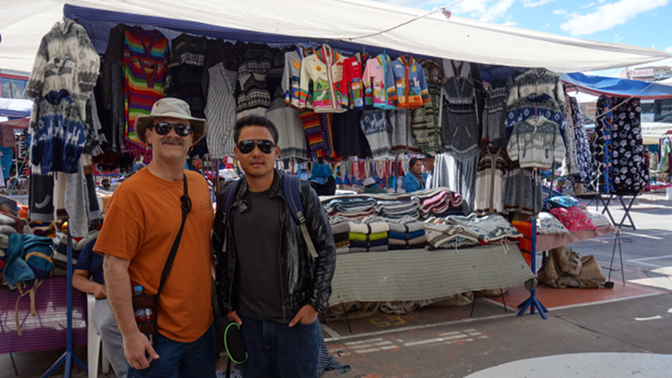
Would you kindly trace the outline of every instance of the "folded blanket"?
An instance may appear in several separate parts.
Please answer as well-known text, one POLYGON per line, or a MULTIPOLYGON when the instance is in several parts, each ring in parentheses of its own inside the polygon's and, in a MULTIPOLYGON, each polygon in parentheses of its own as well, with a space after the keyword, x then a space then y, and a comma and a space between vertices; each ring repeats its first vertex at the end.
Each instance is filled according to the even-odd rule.
POLYGON ((337 255, 344 254, 348 254, 350 252, 350 248, 348 247, 342 247, 340 248, 336 248, 336 253, 337 255))
POLYGON ((337 243, 340 241, 346 240, 347 241, 349 237, 349 232, 342 232, 344 233, 333 234, 334 241, 337 243))
POLYGON ((0 234, 0 249, 6 250, 9 246, 9 235, 5 234, 0 234))
POLYGON ((424 222, 417 221, 413 221, 408 223, 402 224, 389 223, 389 231, 393 232, 402 233, 408 233, 421 230, 424 230, 425 226, 424 222))
POLYGON ((350 245, 350 241, 346 239, 347 240, 342 240, 338 242, 335 242, 335 246, 336 248, 349 247, 350 245))
POLYGON ((366 242, 358 241, 350 241, 350 247, 353 248, 368 248, 380 246, 387 245, 389 239, 385 238, 373 241, 366 242))
POLYGON ((9 225, 4 224, 0 225, 0 233, 10 235, 8 234, 17 233, 17 231, 13 225, 9 225))
POLYGON ((478 243, 478 234, 461 225, 441 224, 426 224, 425 229, 426 233, 427 243, 433 247, 438 249, 443 244, 460 237, 467 240, 478 243))
POLYGON ((423 229, 421 230, 416 231, 409 233, 399 233, 390 231, 387 236, 390 238, 401 240, 408 240, 416 238, 425 235, 425 230, 423 229))
POLYGON ((423 234, 423 235, 410 239, 407 240, 388 238, 389 242, 387 243, 390 245, 407 245, 422 244, 426 244, 426 235, 423 234))
POLYGON ((469 240, 461 237, 458 237, 446 243, 440 245, 438 249, 461 249, 468 248, 481 245, 478 241, 469 240))
POLYGON ((4 214, 0 213, 0 225, 12 225, 16 223, 14 219, 11 217, 4 214))
MULTIPOLYGON (((333 224, 329 225, 331 226, 332 234, 336 235, 337 234, 348 233, 351 231, 350 224, 349 222, 343 222, 341 223, 333 224)), ((341 218, 345 218, 343 217, 338 217, 341 218)))
POLYGON ((364 210, 371 209, 375 206, 376 200, 372 198, 366 197, 343 197, 341 198, 336 198, 329 200, 323 204, 323 206, 327 212, 334 210, 345 212, 356 212, 364 210))
POLYGON ((386 232, 389 230, 389 225, 385 222, 375 222, 371 223, 363 224, 350 223, 350 232, 352 233, 369 234, 373 234, 377 233, 386 232))
POLYGON ((420 214, 419 210, 416 209, 409 212, 397 213, 389 213, 384 211, 382 212, 377 213, 379 216, 391 219, 399 219, 407 217, 412 217, 416 220, 420 218, 420 214))
POLYGON ((379 233, 368 234, 354 233, 349 233, 349 240, 354 241, 373 241, 383 239, 388 237, 388 233, 386 232, 381 232, 379 233))
POLYGON ((426 243, 418 243, 420 244, 400 245, 394 245, 390 244, 389 246, 389 250, 396 250, 415 249, 424 249, 426 245, 426 243))
POLYGON ((373 208, 369 208, 371 209, 354 212, 349 212, 333 211, 328 213, 329 217, 335 217, 340 216, 358 220, 360 220, 368 216, 373 215, 375 214, 375 210, 373 208))
POLYGON ((351 247, 349 250, 349 253, 368 252, 383 252, 388 250, 389 249, 387 245, 383 245, 385 246, 379 246, 368 248, 355 248, 351 247))
POLYGON ((446 223, 458 224, 468 228, 478 234, 478 239, 486 243, 497 240, 507 238, 519 238, 524 236, 505 219, 500 215, 494 214, 479 218, 473 213, 468 216, 450 216, 446 218, 446 223))

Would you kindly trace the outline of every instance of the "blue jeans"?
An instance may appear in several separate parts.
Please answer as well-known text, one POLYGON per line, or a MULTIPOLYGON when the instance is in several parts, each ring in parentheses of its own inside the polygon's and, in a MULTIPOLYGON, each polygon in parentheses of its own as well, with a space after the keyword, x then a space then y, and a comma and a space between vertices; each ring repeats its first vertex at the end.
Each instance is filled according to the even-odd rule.
POLYGON ((150 361, 150 366, 146 369, 137 370, 127 365, 128 373, 128 378, 142 377, 143 378, 202 378, 215 378, 216 374, 216 361, 217 355, 214 325, 211 325, 207 331, 196 341, 189 343, 183 343, 172 340, 160 334, 159 334, 155 350, 160 357, 159 359, 150 361))
POLYGON ((248 357, 247 361, 241 365, 244 378, 314 378, 318 376, 317 368, 318 362, 320 325, 317 320, 308 326, 300 323, 290 328, 288 324, 284 324, 271 321, 262 321, 241 317, 243 323, 241 330, 248 357))

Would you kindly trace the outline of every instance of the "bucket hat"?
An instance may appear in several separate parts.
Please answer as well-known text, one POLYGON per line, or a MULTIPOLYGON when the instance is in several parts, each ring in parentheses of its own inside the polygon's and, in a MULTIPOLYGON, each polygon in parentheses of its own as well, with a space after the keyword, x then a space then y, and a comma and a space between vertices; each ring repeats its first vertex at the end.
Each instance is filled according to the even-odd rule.
POLYGON ((193 131, 193 139, 195 144, 204 137, 206 128, 205 119, 192 117, 189 106, 185 101, 175 98, 167 97, 154 102, 150 115, 141 115, 136 117, 134 127, 136 135, 141 143, 146 144, 145 135, 147 128, 151 126, 154 119, 158 117, 166 117, 189 120, 193 131))

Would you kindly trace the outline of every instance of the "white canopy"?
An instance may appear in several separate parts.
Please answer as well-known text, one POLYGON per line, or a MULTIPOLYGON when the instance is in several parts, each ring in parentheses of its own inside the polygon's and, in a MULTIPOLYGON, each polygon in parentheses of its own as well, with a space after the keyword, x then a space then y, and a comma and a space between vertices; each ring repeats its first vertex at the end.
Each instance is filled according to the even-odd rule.
MULTIPOLYGON (((672 57, 670 53, 640 47, 571 38, 472 20, 454 16, 448 20, 439 12, 387 32, 375 34, 406 22, 425 13, 425 11, 366 0, 188 0, 71 0, 66 3, 83 7, 194 22, 242 30, 308 38, 350 41, 354 43, 393 49, 413 54, 461 60, 470 62, 521 67, 543 67, 559 72, 586 71, 644 64, 672 57)), ((65 0, 26 0, 12 1, 4 0, 2 4, 2 16, 0 20, 0 68, 29 70, 42 37, 62 17, 65 0)))

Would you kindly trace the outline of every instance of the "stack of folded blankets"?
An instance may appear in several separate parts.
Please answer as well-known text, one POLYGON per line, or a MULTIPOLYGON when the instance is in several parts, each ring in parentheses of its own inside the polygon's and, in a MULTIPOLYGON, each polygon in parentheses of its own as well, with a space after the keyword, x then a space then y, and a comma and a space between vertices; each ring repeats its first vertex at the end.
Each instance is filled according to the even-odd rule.
POLYGON ((11 234, 18 233, 19 231, 20 222, 18 222, 16 218, 8 214, 0 213, 0 249, 3 253, 9 246, 9 237, 11 234))
POLYGON ((346 217, 351 219, 360 220, 368 216, 374 215, 376 212, 375 208, 376 200, 369 197, 339 197, 326 200, 322 205, 330 218, 339 217, 339 216, 346 217))
POLYGON ((425 223, 417 220, 418 219, 410 216, 397 220, 388 220, 389 227, 388 238, 389 250, 406 249, 422 249, 426 246, 425 223))
POLYGON ((468 216, 450 216, 445 218, 445 223, 460 225, 476 233, 481 244, 516 242, 524 236, 503 217, 497 213, 479 218, 474 212, 468 216))
POLYGON ((420 214, 423 219, 426 219, 432 217, 444 217, 452 215, 464 215, 462 204, 464 203, 461 195, 453 192, 444 188, 437 188, 437 189, 425 191, 417 195, 421 202, 420 209, 420 214))
POLYGON ((330 222, 336 245, 336 250, 337 254, 353 253, 360 252, 379 252, 388 250, 388 235, 389 227, 388 223, 380 221, 369 221, 368 223, 347 218, 347 217, 340 216, 330 219, 330 222))
POLYGON ((400 219, 406 217, 411 217, 416 220, 419 219, 420 214, 419 210, 420 206, 420 200, 416 197, 408 197, 404 198, 394 199, 388 200, 378 199, 375 206, 376 214, 380 217, 388 219, 400 219))
POLYGON ((461 225, 444 223, 445 218, 431 218, 426 221, 425 227, 427 243, 427 249, 431 250, 467 248, 479 245, 478 234, 461 225))

